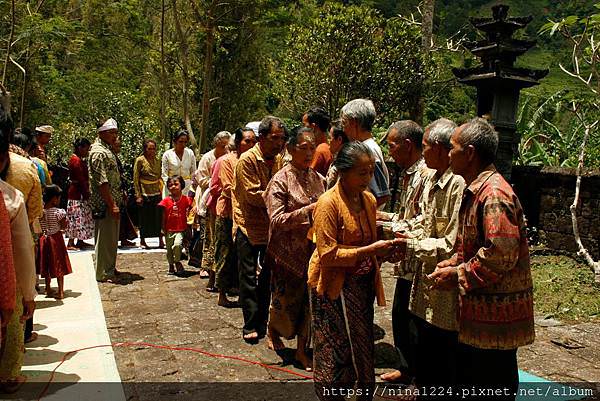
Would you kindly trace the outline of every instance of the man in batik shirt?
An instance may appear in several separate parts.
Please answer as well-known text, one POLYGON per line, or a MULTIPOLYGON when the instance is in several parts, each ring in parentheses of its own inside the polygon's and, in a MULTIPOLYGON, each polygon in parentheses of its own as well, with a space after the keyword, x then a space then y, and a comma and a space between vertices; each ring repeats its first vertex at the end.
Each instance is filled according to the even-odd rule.
POLYGON ((508 389, 507 394, 501 391, 493 393, 502 395, 485 399, 514 400, 518 385, 517 348, 534 342, 533 293, 526 229, 522 207, 512 188, 493 165, 498 144, 498 136, 493 127, 483 118, 475 118, 455 131, 451 140, 450 163, 454 173, 462 176, 467 184, 459 214, 459 230, 455 253, 453 257, 438 264, 435 271, 429 277, 437 288, 458 288, 460 296, 459 311, 459 341, 457 361, 458 382, 470 389, 508 389))
MULTIPOLYGON (((396 233, 404 235, 411 231, 420 214, 420 204, 423 191, 424 180, 430 172, 422 156, 422 146, 423 130, 416 122, 409 120, 402 120, 391 125, 388 130, 387 139, 390 154, 398 166, 405 169, 400 179, 399 200, 395 213, 378 212, 378 220, 389 221, 389 227, 393 233, 392 238, 396 233)), ((420 262, 413 254, 394 265, 394 274, 397 278, 392 309, 392 321, 394 344, 399 353, 400 359, 398 370, 382 374, 381 378, 386 381, 395 382, 410 382, 415 373, 415 365, 414 348, 410 345, 415 333, 411 333, 411 316, 408 307, 413 278, 416 267, 420 262)))

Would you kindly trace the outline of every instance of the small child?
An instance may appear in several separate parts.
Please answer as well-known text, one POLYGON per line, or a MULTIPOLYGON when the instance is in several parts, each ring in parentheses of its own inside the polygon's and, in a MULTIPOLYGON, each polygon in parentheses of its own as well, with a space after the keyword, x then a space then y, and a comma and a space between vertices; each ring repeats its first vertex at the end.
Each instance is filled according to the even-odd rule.
POLYGON ((64 242, 62 230, 67 229, 67 215, 65 210, 58 208, 62 191, 57 185, 50 185, 45 188, 43 197, 44 203, 44 214, 40 220, 40 224, 42 229, 42 234, 39 240, 38 255, 38 261, 39 273, 45 280, 46 296, 58 299, 64 299, 64 275, 72 273, 72 270, 66 247, 64 242), (51 289, 51 279, 56 277, 58 284, 58 294, 51 289))
POLYGON ((180 262, 184 239, 185 232, 187 228, 187 218, 188 212, 192 204, 190 198, 182 194, 182 191, 185 186, 185 182, 182 176, 176 175, 169 178, 166 184, 170 195, 162 200, 158 205, 164 208, 163 215, 163 230, 165 235, 165 239, 167 252, 167 258, 169 265, 169 275, 175 274, 175 268, 181 274, 184 270, 182 263, 180 262))

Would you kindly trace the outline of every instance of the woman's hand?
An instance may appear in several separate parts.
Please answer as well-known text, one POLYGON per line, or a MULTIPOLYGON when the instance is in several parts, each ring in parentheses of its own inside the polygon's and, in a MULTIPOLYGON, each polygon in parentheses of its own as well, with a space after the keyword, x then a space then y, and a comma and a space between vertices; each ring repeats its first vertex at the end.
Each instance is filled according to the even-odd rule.
POLYGON ((395 246, 401 246, 402 240, 400 239, 396 239, 392 240, 379 240, 368 246, 368 254, 373 256, 384 257, 389 255, 393 251, 395 246))
POLYGON ((141 197, 137 197, 136 200, 136 204, 141 206, 143 202, 143 198, 141 197))

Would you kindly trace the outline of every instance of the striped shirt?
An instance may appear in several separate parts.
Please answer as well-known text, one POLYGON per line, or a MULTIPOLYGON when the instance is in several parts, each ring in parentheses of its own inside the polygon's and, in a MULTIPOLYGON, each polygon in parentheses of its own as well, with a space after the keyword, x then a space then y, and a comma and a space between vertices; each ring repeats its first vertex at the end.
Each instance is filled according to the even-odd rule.
POLYGON ((62 230, 61 229, 60 224, 61 220, 66 219, 66 210, 54 207, 50 207, 52 208, 45 209, 43 216, 40 220, 41 225, 43 234, 47 236, 51 236, 62 230))

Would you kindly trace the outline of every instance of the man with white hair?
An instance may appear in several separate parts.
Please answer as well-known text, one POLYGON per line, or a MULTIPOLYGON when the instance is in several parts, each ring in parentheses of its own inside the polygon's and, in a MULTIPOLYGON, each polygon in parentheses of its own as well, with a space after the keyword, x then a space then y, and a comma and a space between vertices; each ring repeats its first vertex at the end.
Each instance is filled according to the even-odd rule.
MULTIPOLYGON (((206 202, 208 194, 207 192, 212 174, 213 167, 218 158, 226 154, 231 134, 229 131, 220 131, 213 137, 213 144, 214 148, 203 154, 196 170, 192 178, 192 192, 194 192, 194 206, 192 214, 197 214, 201 209, 205 209, 201 202, 206 202)), ((194 233, 190 246, 190 258, 189 262, 190 266, 199 267, 203 269, 200 273, 200 277, 209 277, 209 282, 207 288, 214 288, 214 274, 211 274, 211 270, 214 259, 212 252, 212 243, 210 239, 213 235, 205 231, 214 228, 214 215, 210 224, 211 216, 207 214, 206 216, 195 216, 195 227, 199 228, 194 233)))
POLYGON ((375 158, 375 171, 369 185, 369 190, 376 198, 378 207, 384 205, 390 197, 389 182, 389 173, 380 147, 374 139, 371 132, 376 118, 376 113, 374 105, 371 100, 363 99, 354 99, 343 106, 340 116, 344 130, 350 141, 360 141, 368 147, 375 158))
MULTIPOLYGON (((422 156, 422 150, 423 130, 420 125, 411 120, 402 120, 394 123, 389 127, 386 137, 390 155, 398 166, 403 169, 399 182, 399 198, 394 213, 378 212, 378 219, 391 222, 387 223, 394 233, 402 233, 406 235, 415 236, 411 231, 416 220, 420 218, 423 189, 425 179, 430 172, 422 156)), ((385 373, 381 375, 382 380, 393 382, 410 382, 415 374, 415 350, 411 343, 414 339, 414 327, 409 309, 409 302, 413 278, 416 267, 420 262, 414 255, 410 254, 398 263, 394 264, 394 275, 397 279, 394 294, 392 309, 392 324, 394 340, 394 344, 398 351, 400 358, 397 370, 385 373)))
POLYGON ((409 306, 416 331, 417 343, 413 345, 416 349, 415 368, 416 383, 419 388, 434 386, 451 386, 456 384, 456 355, 458 343, 458 322, 457 318, 458 296, 457 288, 446 291, 431 288, 427 275, 432 273, 438 263, 452 255, 458 232, 459 223, 458 218, 462 195, 465 185, 463 178, 453 173, 449 161, 450 139, 456 127, 456 123, 443 118, 435 121, 426 127, 422 141, 422 154, 427 167, 431 169, 423 181, 423 193, 420 204, 421 213, 418 222, 413 229, 410 236, 404 243, 404 253, 416 261, 409 306))
POLYGON ((94 231, 96 280, 100 282, 116 282, 116 259, 119 235, 120 217, 120 210, 119 205, 122 200, 121 181, 116 155, 112 151, 118 135, 118 129, 117 122, 111 118, 97 123, 97 131, 98 137, 91 147, 89 153, 90 187, 92 213, 95 221, 94 231))
POLYGON ((469 389, 493 391, 496 397, 485 399, 504 400, 514 400, 519 385, 517 355, 517 348, 534 342, 533 289, 526 229, 523 210, 520 203, 511 186, 494 167, 494 162, 498 144, 498 134, 488 122, 481 118, 475 118, 455 130, 451 138, 450 163, 453 172, 463 177, 467 186, 460 206, 458 236, 454 256, 437 264, 436 269, 428 278, 436 289, 454 289, 459 292, 458 325, 457 382, 469 389))
MULTIPOLYGON (((210 292, 216 292, 215 286, 214 255, 214 247, 215 213, 207 208, 206 204, 209 194, 208 192, 213 169, 217 159, 228 153, 229 143, 231 137, 231 133, 227 131, 219 131, 213 139, 213 144, 214 148, 210 151, 204 154, 200 160, 197 170, 193 177, 198 184, 196 198, 200 200, 196 204, 198 210, 201 208, 206 209, 206 216, 204 220, 204 226, 199 240, 202 244, 201 261, 200 267, 203 269, 203 273, 208 274, 209 279, 206 288, 210 292)), ((198 252, 195 252, 194 257, 199 257, 198 252)))

